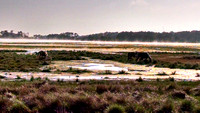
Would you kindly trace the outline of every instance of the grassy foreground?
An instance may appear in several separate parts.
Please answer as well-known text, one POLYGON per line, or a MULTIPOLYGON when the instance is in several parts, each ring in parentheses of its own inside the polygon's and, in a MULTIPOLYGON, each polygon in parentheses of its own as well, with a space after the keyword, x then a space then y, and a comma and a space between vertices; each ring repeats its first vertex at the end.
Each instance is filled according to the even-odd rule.
POLYGON ((185 112, 196 113, 200 112, 200 81, 194 82, 177 82, 172 79, 161 81, 160 80, 154 81, 143 81, 142 79, 135 81, 102 81, 68 82, 57 81, 57 82, 38 80, 11 82, 0 82, 0 112, 32 113, 30 112, 61 113, 65 112, 68 113, 104 113, 102 112, 111 113, 152 113, 160 113, 181 112, 185 112))

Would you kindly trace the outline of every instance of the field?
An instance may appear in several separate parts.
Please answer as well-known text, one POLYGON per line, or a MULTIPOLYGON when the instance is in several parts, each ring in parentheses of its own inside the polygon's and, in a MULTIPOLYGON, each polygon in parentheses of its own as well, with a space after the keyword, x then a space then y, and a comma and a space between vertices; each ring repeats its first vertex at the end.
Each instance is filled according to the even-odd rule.
POLYGON ((110 113, 141 113, 145 112, 150 113, 159 113, 163 112, 167 113, 174 112, 191 112, 198 113, 200 110, 199 106, 200 104, 200 76, 200 56, 199 52, 200 48, 200 44, 159 43, 149 43, 107 42, 98 42, 60 41, 58 40, 54 42, 47 40, 43 42, 37 40, 35 41, 23 41, 11 42, 3 40, 0 44, 0 107, 0 111, 5 112, 33 112, 78 113, 99 113, 103 112, 110 113), (146 61, 137 61, 134 58, 128 61, 128 52, 136 52, 134 51, 147 52, 152 56, 152 62, 146 61), (42 50, 47 51, 50 60, 47 62, 38 58, 38 56, 34 53, 42 50))
POLYGON ((19 113, 32 112, 42 112, 61 113, 65 112, 82 113, 94 113, 98 112, 103 113, 103 112, 110 113, 142 113, 146 112, 148 113, 179 112, 183 112, 198 113, 200 110, 199 106, 200 104, 200 87, 199 89, 200 82, 177 82, 171 79, 151 81, 144 81, 141 79, 134 81, 99 81, 75 82, 65 82, 61 81, 53 82, 46 80, 47 81, 42 81, 38 79, 31 79, 31 81, 5 82, 0 82, 1 87, 0 90, 0 108, 1 112, 15 112, 19 113))

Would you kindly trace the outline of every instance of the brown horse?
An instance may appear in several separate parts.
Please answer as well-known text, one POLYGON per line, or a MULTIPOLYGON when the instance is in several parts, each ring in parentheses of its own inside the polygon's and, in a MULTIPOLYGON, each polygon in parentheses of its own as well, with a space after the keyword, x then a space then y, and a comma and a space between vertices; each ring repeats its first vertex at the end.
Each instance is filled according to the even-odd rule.
POLYGON ((145 52, 129 52, 128 55, 128 60, 131 60, 132 58, 136 58, 137 63, 139 61, 147 60, 151 62, 152 60, 151 55, 150 57, 149 53, 145 52))
POLYGON ((43 61, 43 65, 46 65, 50 63, 51 61, 51 59, 48 55, 47 51, 38 51, 40 52, 36 52, 37 58, 41 61, 43 61))
POLYGON ((39 60, 44 60, 48 59, 48 53, 45 51, 38 51, 40 52, 36 52, 36 54, 39 60))

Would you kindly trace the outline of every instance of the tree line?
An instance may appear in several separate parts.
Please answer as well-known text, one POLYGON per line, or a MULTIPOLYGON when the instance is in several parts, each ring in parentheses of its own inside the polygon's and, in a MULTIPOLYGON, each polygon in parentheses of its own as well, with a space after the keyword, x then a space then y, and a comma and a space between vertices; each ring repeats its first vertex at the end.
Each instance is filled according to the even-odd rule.
POLYGON ((40 34, 35 35, 32 37, 27 37, 29 36, 21 31, 20 31, 17 33, 13 33, 13 31, 8 32, 7 30, 0 32, 0 38, 26 38, 45 39, 60 39, 73 40, 96 41, 94 40, 101 41, 131 41, 150 42, 156 42, 154 41, 161 42, 190 42, 195 43, 200 42, 200 31, 191 31, 173 32, 149 32, 151 31, 145 32, 144 31, 138 32, 109 32, 93 34, 81 36, 82 35, 78 35, 78 33, 68 32, 57 34, 40 35, 40 34))
POLYGON ((33 37, 37 39, 63 39, 74 40, 78 38, 80 36, 76 33, 70 32, 64 32, 66 33, 54 34, 42 35, 38 34, 40 35, 34 35, 33 37))
POLYGON ((1 31, 0 34, 0 38, 28 38, 29 37, 29 33, 25 33, 21 31, 19 31, 16 33, 15 34, 13 30, 10 31, 10 32, 7 30, 3 30, 5 31, 1 31))
POLYGON ((110 32, 95 34, 84 36, 79 37, 80 40, 92 40, 109 41, 132 41, 149 42, 156 42, 154 41, 161 42, 190 42, 194 43, 196 42, 200 42, 200 31, 185 31, 181 32, 161 32, 163 33, 155 32, 119 32, 121 33, 115 32, 110 32))

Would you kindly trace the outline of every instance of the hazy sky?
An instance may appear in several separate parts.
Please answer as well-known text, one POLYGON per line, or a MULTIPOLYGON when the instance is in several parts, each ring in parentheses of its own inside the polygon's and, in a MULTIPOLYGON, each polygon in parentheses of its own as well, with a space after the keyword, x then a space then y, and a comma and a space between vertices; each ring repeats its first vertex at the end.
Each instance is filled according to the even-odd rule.
POLYGON ((200 0, 0 0, 0 30, 5 30, 5 29, 17 31, 20 30, 27 32, 31 34, 38 34, 59 33, 68 31, 75 32, 82 34, 86 34, 102 32, 111 31, 160 31, 158 32, 167 31, 173 31, 196 30, 200 30, 200 0))

